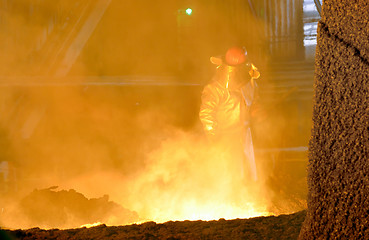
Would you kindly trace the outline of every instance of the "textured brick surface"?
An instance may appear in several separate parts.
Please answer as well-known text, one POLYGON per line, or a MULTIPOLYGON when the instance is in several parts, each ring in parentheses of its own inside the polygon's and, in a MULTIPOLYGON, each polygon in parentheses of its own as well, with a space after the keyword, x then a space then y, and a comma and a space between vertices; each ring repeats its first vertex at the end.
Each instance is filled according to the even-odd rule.
POLYGON ((324 1, 323 15, 318 27, 318 41, 315 64, 315 94, 313 116, 313 126, 309 149, 308 184, 309 188, 307 216, 300 233, 300 239, 369 239, 369 106, 369 54, 368 1, 348 0, 332 1, 324 1))

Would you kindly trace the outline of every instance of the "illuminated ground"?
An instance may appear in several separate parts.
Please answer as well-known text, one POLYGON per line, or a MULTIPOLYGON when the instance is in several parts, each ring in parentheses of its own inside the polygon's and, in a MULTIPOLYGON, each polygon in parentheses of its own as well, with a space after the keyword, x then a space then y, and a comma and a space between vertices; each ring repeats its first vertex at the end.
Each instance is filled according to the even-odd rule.
POLYGON ((7 230, 0 232, 0 237, 7 239, 12 239, 12 237, 18 239, 169 239, 173 240, 178 239, 251 239, 255 240, 260 239, 297 239, 303 221, 304 221, 306 212, 302 211, 297 213, 289 215, 281 215, 277 217, 261 217, 249 219, 243 219, 227 220, 221 219, 217 221, 172 221, 161 224, 157 224, 154 222, 148 222, 138 225, 135 224, 126 226, 112 226, 100 225, 95 227, 61 230, 56 229, 44 230, 37 228, 26 230, 17 230, 11 231, 7 230))

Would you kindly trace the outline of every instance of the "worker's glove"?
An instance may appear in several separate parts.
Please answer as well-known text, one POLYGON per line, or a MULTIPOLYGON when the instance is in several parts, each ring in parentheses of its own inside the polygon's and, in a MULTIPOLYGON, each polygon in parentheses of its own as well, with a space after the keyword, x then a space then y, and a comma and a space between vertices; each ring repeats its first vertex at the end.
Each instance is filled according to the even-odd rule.
POLYGON ((205 126, 205 129, 204 129, 207 136, 214 136, 215 134, 215 130, 213 126, 209 125, 205 126))
POLYGON ((252 64, 251 65, 251 70, 249 72, 250 77, 256 79, 258 79, 260 77, 260 73, 256 67, 252 64))
POLYGON ((251 77, 255 79, 258 79, 260 76, 260 74, 258 70, 252 69, 249 71, 250 78, 251 77))

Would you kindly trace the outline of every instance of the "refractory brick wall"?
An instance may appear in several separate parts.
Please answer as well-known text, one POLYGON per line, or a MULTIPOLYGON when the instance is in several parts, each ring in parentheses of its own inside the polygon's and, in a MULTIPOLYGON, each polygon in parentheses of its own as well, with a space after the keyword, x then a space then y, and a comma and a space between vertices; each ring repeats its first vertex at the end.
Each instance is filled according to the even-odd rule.
POLYGON ((315 91, 313 115, 313 125, 309 147, 308 184, 309 188, 307 216, 300 233, 299 239, 369 239, 369 0, 324 0, 321 20, 318 27, 318 40, 315 63, 315 91))

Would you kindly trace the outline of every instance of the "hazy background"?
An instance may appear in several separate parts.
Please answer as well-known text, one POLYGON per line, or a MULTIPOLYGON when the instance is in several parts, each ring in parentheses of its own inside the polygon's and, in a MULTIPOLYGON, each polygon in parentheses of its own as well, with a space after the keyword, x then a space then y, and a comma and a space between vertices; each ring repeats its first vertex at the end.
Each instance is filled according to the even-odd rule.
MULTIPOLYGON (((317 19, 310 1, 291 0, 269 1, 160 1, 44 0, 1 0, 0 5, 0 159, 4 167, 1 173, 2 209, 7 209, 35 188, 41 189, 56 185, 61 189, 75 189, 90 198, 108 194, 112 200, 135 212, 144 220, 209 219, 247 217, 261 214, 291 212, 304 208, 306 154, 310 130, 313 82, 313 47, 306 42, 315 36, 311 32, 317 19), (225 54, 226 49, 235 45, 245 46, 251 59, 261 72, 259 83, 262 106, 267 114, 262 121, 254 123, 255 146, 262 181, 259 186, 240 186, 232 181, 235 169, 229 164, 235 156, 224 156, 222 151, 211 146, 205 139, 198 117, 202 89, 210 80, 214 70, 209 57, 225 54), (259 189, 257 195, 248 194, 254 188, 259 189), (191 16, 184 13, 187 8, 193 9, 191 16)), ((8 223, 0 218, 0 225, 13 226, 18 223, 8 223)), ((37 223, 24 223, 24 226, 37 226, 37 223)))

